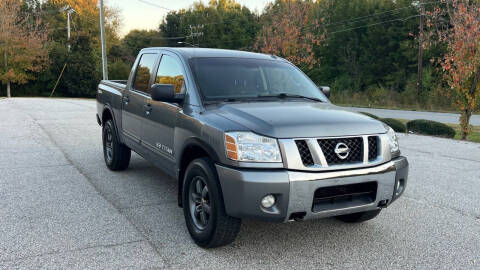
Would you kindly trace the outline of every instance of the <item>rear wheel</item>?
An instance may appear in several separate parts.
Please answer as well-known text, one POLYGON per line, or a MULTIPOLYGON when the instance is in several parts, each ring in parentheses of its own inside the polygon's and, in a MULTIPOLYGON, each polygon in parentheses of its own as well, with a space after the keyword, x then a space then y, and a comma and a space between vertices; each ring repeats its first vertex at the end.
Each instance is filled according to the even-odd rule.
POLYGON ((192 161, 187 168, 185 173, 183 189, 183 209, 187 227, 190 234, 195 243, 200 246, 206 248, 212 248, 226 245, 234 241, 240 229, 241 221, 240 219, 228 216, 225 212, 225 209, 217 175, 212 161, 207 158, 200 158, 192 161))
POLYGON ((102 137, 104 157, 105 162, 108 168, 113 171, 124 170, 128 167, 130 160, 131 154, 131 150, 125 145, 120 142, 117 134, 114 127, 113 121, 110 119, 104 122, 103 128, 102 137))
POLYGON ((377 209, 377 210, 368 211, 356 213, 345 215, 337 216, 336 218, 344 222, 349 223, 357 223, 367 221, 372 219, 376 217, 381 211, 381 209, 377 209))

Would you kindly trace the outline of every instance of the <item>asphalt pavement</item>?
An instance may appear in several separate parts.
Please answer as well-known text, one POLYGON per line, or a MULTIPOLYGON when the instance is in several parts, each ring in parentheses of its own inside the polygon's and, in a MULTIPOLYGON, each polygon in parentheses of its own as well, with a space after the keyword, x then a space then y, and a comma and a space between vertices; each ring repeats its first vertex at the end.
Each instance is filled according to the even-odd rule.
POLYGON ((93 100, 66 99, 16 98, 0 100, 0 269, 25 268, 83 269, 88 268, 115 269, 121 268, 142 269, 162 268, 173 269, 269 269, 273 268, 320 269, 480 269, 480 144, 414 135, 400 135, 401 150, 410 160, 410 177, 405 195, 382 212, 376 219, 360 224, 345 224, 332 218, 305 222, 278 224, 245 220, 237 240, 230 246, 208 250, 197 247, 191 240, 184 223, 183 213, 176 203, 177 183, 136 154, 132 155, 129 169, 123 172, 110 172, 104 164, 101 143, 101 129, 95 121, 96 104, 93 100))
MULTIPOLYGON (((412 120, 419 119, 423 119, 435 121, 450 124, 458 124, 459 120, 460 114, 452 113, 429 112, 421 111, 397 110, 380 109, 368 108, 363 108, 347 107, 355 111, 372 113, 373 114, 383 118, 394 118, 412 120)), ((470 124, 476 126, 480 126, 480 115, 472 115, 470 120, 470 124)))

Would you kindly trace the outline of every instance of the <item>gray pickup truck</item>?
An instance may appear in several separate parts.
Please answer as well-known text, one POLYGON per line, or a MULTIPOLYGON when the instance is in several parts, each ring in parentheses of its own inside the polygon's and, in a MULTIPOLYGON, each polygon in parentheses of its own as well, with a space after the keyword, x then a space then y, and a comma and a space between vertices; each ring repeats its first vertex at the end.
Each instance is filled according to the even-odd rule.
POLYGON ((102 126, 103 152, 107 167, 112 170, 124 170, 129 166, 131 149, 178 181, 178 203, 183 209, 187 227, 192 238, 201 247, 217 247, 233 242, 240 229, 241 219, 248 218, 279 222, 297 221, 334 216, 345 222, 362 222, 373 218, 405 192, 408 175, 408 161, 401 155, 395 132, 387 125, 364 115, 347 111, 330 103, 328 87, 318 87, 294 65, 277 56, 238 51, 194 48, 147 48, 140 51, 127 81, 103 81, 98 85, 97 100, 97 121, 102 126))

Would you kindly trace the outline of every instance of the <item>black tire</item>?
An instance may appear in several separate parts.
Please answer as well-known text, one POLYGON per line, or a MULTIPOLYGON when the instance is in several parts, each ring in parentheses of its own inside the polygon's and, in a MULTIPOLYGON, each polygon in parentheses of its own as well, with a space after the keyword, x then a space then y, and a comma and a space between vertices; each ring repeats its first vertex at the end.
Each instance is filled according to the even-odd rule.
POLYGON ((114 126, 113 121, 110 119, 104 122, 102 133, 103 150, 104 154, 104 158, 106 165, 109 169, 113 171, 117 171, 124 170, 128 168, 131 156, 131 150, 126 146, 119 141, 118 135, 114 126))
POLYGON ((355 213, 346 215, 338 216, 336 218, 344 222, 349 223, 357 223, 367 221, 372 219, 376 217, 381 211, 381 209, 377 209, 377 210, 355 213))
POLYGON ((183 198, 183 207, 186 224, 189 232, 192 238, 198 246, 205 248, 213 248, 229 244, 234 241, 240 229, 241 223, 241 219, 228 216, 225 211, 225 208, 217 174, 213 162, 208 158, 200 158, 192 161, 188 166, 185 173, 182 198, 183 198))

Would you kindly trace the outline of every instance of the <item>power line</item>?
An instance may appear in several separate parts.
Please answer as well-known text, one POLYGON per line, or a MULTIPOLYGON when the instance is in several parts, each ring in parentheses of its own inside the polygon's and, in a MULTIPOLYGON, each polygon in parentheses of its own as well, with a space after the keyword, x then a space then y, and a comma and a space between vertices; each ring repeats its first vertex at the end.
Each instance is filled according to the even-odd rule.
POLYGON ((410 6, 406 7, 398 8, 382 12, 376 13, 369 15, 353 18, 346 20, 339 21, 326 24, 324 24, 324 26, 337 25, 341 24, 345 24, 351 22, 353 23, 361 21, 368 18, 373 17, 380 15, 397 11, 407 9, 415 7, 413 6, 410 6))
POLYGON ((357 29, 374 26, 377 25, 384 24, 386 23, 399 21, 403 22, 409 19, 421 16, 421 14, 417 15, 415 15, 406 17, 404 18, 400 18, 389 20, 384 21, 376 23, 369 24, 351 28, 339 30, 339 31, 330 32, 327 34, 333 34, 340 33, 357 29))
MULTIPOLYGON (((416 8, 416 6, 412 5, 408 6, 399 8, 391 9, 386 11, 374 13, 372 14, 358 17, 352 18, 345 20, 324 24, 324 26, 334 25, 343 24, 341 23, 356 22, 361 21, 368 18, 373 17, 380 15, 389 13, 401 10, 413 8, 416 8)), ((433 2, 419 3, 420 6, 423 6, 431 4, 440 3, 437 1, 431 1, 433 2)))
MULTIPOLYGON (((392 9, 367 15, 340 21, 325 24, 322 26, 336 25, 350 23, 354 23, 362 21, 369 18, 384 14, 390 13, 401 10, 418 7, 414 5, 410 5, 410 6, 392 9)), ((436 1, 431 1, 433 2, 419 3, 417 5, 425 7, 426 5, 435 4, 441 4, 440 2, 436 1)), ((447 2, 452 0, 448 0, 445 2, 447 2)))
MULTIPOLYGON (((349 31, 358 29, 363 28, 384 24, 392 22, 404 22, 408 20, 409 19, 421 16, 421 14, 417 14, 419 15, 408 16, 408 17, 394 19, 370 24, 363 25, 351 28, 343 29, 338 31, 332 32, 327 32, 327 36, 329 34, 335 34, 349 31)), ((227 41, 223 41, 223 43, 229 43, 237 41, 250 40, 256 39, 258 37, 251 37, 253 38, 236 39, 227 41)), ((329 39, 333 37, 331 37, 326 38, 329 39)))
POLYGON ((159 4, 148 2, 150 1, 142 0, 138 0, 138 1, 143 3, 149 5, 163 9, 170 11, 174 11, 174 10, 163 6, 157 5, 159 4))

